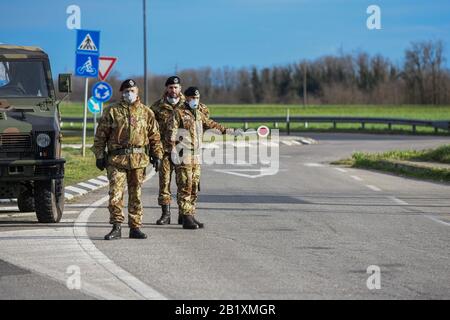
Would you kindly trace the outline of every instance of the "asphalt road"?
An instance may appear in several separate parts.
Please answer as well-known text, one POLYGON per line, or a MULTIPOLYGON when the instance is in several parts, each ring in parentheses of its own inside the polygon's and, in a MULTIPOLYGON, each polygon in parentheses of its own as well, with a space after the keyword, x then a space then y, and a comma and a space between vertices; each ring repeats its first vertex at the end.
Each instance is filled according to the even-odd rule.
MULTIPOLYGON (((16 214, 9 203, 0 210, 0 299, 56 298, 61 299, 353 299, 450 299, 450 186, 402 178, 375 172, 331 166, 328 162, 349 156, 352 152, 431 147, 450 142, 447 137, 433 137, 339 134, 308 134, 319 143, 307 146, 279 144, 280 171, 273 175, 258 176, 258 166, 203 165, 201 191, 197 217, 207 225, 203 230, 183 230, 179 225, 160 226, 154 225, 161 212, 157 204, 157 180, 154 175, 145 183, 143 191, 145 209, 144 230, 150 237, 146 240, 128 240, 128 228, 124 226, 124 240, 109 242, 101 239, 109 231, 106 188, 101 189, 68 204, 62 223, 55 225, 36 224, 33 214, 16 214), (380 289, 369 289, 366 283, 371 274, 367 272, 368 266, 378 266, 380 271, 380 289)), ((176 217, 176 202, 172 211, 176 217)))

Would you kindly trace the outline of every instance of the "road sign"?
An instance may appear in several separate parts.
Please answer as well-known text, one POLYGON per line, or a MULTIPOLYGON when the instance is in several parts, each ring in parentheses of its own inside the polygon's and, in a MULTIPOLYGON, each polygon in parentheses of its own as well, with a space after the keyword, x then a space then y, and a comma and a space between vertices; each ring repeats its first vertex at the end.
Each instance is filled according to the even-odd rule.
POLYGON ((93 96, 96 100, 100 102, 104 102, 108 101, 112 97, 113 91, 112 87, 106 82, 97 82, 93 87, 92 92, 93 96))
POLYGON ((115 57, 100 57, 99 60, 99 76, 100 80, 104 81, 107 77, 112 69, 115 63, 117 62, 117 58, 115 57))
POLYGON ((82 152, 83 158, 85 155, 86 136, 88 101, 88 93, 89 77, 94 77, 95 79, 98 75, 100 48, 100 31, 84 30, 77 30, 75 54, 76 52, 76 59, 75 74, 78 76, 85 77, 85 96, 83 129, 82 152))
POLYGON ((77 54, 76 57, 76 63, 75 72, 76 76, 87 77, 96 77, 98 76, 99 64, 99 59, 98 55, 84 54, 77 54))
POLYGON ((257 132, 258 136, 264 138, 268 136, 270 132, 270 129, 266 126, 260 126, 259 128, 258 126, 257 132))
POLYGON ((75 52, 76 50, 76 58, 75 75, 82 77, 97 77, 99 68, 100 40, 100 31, 82 30, 77 30, 77 38, 75 52))
POLYGON ((76 50, 77 54, 80 53, 97 54, 98 56, 100 49, 100 31, 84 30, 77 30, 77 39, 76 50))
POLYGON ((102 102, 97 101, 94 97, 91 97, 88 101, 88 108, 91 113, 96 114, 101 112, 102 108, 102 102))

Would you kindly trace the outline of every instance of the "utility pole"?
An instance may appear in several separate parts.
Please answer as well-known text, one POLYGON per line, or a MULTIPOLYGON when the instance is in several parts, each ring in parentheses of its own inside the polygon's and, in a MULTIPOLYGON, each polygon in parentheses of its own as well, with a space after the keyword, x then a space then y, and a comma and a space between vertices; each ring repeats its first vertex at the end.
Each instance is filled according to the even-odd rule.
POLYGON ((305 61, 303 64, 303 99, 303 105, 306 106, 307 104, 307 64, 305 61))
POLYGON ((144 43, 143 41, 144 47, 144 104, 148 106, 148 93, 147 72, 147 32, 146 11, 146 0, 143 0, 143 31, 144 43))

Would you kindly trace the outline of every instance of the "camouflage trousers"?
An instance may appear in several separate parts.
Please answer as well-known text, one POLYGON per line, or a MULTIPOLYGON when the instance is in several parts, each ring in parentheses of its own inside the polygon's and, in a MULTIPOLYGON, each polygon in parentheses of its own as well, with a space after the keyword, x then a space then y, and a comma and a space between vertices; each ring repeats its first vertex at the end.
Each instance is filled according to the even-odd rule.
POLYGON ((170 160, 170 153, 165 153, 162 160, 161 166, 159 170, 159 188, 158 205, 169 205, 171 202, 171 193, 170 189, 172 178, 172 174, 174 170, 174 166, 170 160))
POLYGON ((177 191, 177 201, 179 209, 179 213, 185 215, 194 215, 196 210, 196 204, 198 197, 198 192, 200 188, 200 177, 201 169, 199 164, 183 164, 175 166, 176 175, 177 191))
POLYGON ((124 222, 124 216, 123 212, 124 202, 124 191, 126 184, 128 187, 128 224, 130 228, 138 228, 142 225, 143 208, 141 200, 141 189, 145 176, 145 168, 133 169, 123 169, 112 166, 108 166, 107 171, 109 182, 109 204, 108 208, 110 213, 110 223, 112 224, 124 222))

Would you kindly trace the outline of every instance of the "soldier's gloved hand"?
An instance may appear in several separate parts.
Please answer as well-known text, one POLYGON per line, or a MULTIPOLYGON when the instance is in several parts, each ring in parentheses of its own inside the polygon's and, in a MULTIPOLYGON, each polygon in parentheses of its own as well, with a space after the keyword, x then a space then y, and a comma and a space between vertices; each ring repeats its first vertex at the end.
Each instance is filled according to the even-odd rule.
POLYGON ((106 165, 106 160, 103 158, 99 159, 96 159, 96 167, 101 171, 103 171, 105 169, 106 165))
POLYGON ((162 160, 156 157, 152 157, 152 162, 150 163, 152 163, 156 173, 157 172, 158 172, 161 166, 162 162, 162 160))

